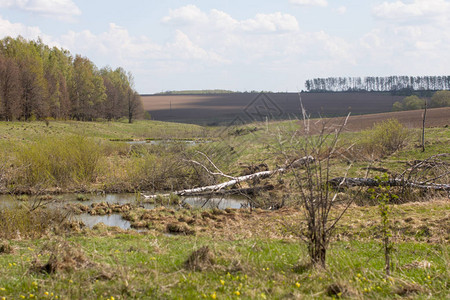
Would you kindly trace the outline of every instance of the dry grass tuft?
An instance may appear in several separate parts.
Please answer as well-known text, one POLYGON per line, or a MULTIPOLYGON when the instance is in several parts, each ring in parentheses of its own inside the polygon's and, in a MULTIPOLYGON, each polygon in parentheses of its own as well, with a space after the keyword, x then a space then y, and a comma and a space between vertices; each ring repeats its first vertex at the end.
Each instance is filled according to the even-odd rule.
POLYGON ((423 292, 423 288, 420 285, 413 283, 404 282, 394 290, 395 294, 396 294, 403 297, 411 296, 413 294, 418 294, 423 292))
POLYGON ((0 241, 0 254, 10 254, 14 252, 14 248, 12 247, 8 241, 4 240, 5 241, 0 241))
POLYGON ((198 271, 206 270, 207 269, 213 266, 215 262, 215 256, 208 246, 204 246, 193 252, 191 254, 188 258, 184 263, 184 267, 189 270, 198 271))
POLYGON ((57 239, 45 244, 40 253, 42 257, 46 254, 50 254, 48 261, 45 263, 41 262, 38 255, 34 260, 31 265, 30 271, 36 273, 43 273, 52 274, 60 272, 78 270, 97 266, 97 264, 90 261, 86 256, 79 246, 60 239, 57 239))
POLYGON ((195 230, 190 227, 185 223, 181 222, 176 222, 172 223, 168 223, 166 227, 167 232, 169 233, 176 234, 191 235, 195 235, 195 230))

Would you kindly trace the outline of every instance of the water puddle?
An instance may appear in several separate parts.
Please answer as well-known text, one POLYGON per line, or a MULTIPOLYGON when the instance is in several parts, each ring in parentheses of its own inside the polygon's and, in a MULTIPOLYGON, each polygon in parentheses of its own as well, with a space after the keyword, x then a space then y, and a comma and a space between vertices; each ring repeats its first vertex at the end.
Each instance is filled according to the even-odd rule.
POLYGON ((121 215, 117 214, 106 215, 102 216, 86 214, 82 214, 73 217, 74 220, 82 221, 87 227, 92 228, 97 224, 102 223, 103 223, 108 226, 116 226, 126 230, 131 228, 131 223, 128 221, 123 219, 121 215))
POLYGON ((190 146, 198 145, 199 144, 211 142, 212 141, 206 140, 179 140, 156 139, 152 140, 136 140, 126 141, 127 144, 134 145, 161 145, 178 143, 182 143, 187 145, 190 146))
MULTIPOLYGON (((129 204, 148 209, 153 209, 158 205, 142 202, 137 202, 136 194, 128 193, 126 194, 113 194, 99 195, 85 194, 86 201, 78 201, 79 194, 66 194, 53 196, 46 205, 46 207, 59 208, 64 209, 67 205, 74 204, 82 204, 91 207, 91 205, 103 202, 110 204, 121 204, 119 205, 129 204)), ((181 203, 189 204, 193 208, 215 208, 222 209, 231 208, 238 209, 247 203, 245 199, 236 196, 218 197, 190 196, 192 197, 180 197, 181 203)), ((85 213, 73 216, 73 219, 81 221, 90 228, 99 223, 103 223, 109 226, 116 226, 125 229, 130 229, 131 225, 129 221, 123 219, 119 213, 115 213, 107 215, 92 215, 85 213)), ((21 201, 10 195, 0 195, 0 209, 22 205, 32 206, 33 204, 37 204, 38 198, 34 196, 29 196, 28 198, 21 201)), ((182 205, 175 205, 174 208, 178 208, 182 205)))

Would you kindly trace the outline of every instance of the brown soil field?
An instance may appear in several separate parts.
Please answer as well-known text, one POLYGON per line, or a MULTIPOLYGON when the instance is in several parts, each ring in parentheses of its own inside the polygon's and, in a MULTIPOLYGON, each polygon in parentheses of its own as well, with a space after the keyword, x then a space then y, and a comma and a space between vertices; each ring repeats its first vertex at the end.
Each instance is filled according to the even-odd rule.
POLYGON ((300 98, 307 112, 313 117, 321 116, 326 117, 334 117, 343 116, 350 112, 354 115, 382 113, 391 111, 394 102, 402 100, 404 96, 393 96, 388 93, 346 93, 266 93, 262 94, 252 93, 213 94, 207 95, 141 95, 145 110, 150 112, 151 118, 155 120, 215 125, 216 124, 223 124, 237 118, 242 122, 264 121, 266 116, 272 119, 286 119, 298 117, 301 113, 300 104, 300 98))
MULTIPOLYGON (((408 128, 422 128, 423 110, 414 110, 412 111, 406 111, 382 113, 375 114, 350 116, 345 127, 345 131, 358 131, 371 128, 375 124, 390 119, 396 119, 401 123, 408 128)), ((427 109, 426 121, 425 126, 428 128, 450 126, 450 107, 446 107, 442 108, 427 109)), ((344 121, 345 117, 337 117, 335 118, 331 118, 320 120, 311 120, 311 125, 318 125, 316 127, 321 127, 320 124, 326 124, 326 127, 332 128, 341 125, 344 121)))

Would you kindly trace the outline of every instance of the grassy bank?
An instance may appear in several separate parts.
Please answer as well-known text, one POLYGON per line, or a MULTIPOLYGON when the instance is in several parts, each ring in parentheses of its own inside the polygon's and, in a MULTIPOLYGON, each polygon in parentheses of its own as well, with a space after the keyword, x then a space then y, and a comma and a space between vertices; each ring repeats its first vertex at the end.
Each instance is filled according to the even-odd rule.
MULTIPOLYGON (((304 155, 298 151, 302 141, 296 132, 299 128, 298 122, 280 122, 221 128, 210 128, 191 125, 150 121, 140 121, 132 124, 116 122, 50 122, 49 127, 43 122, 0 122, 0 173, 0 191, 4 193, 30 193, 83 191, 132 192, 139 190, 146 190, 151 192, 177 190, 194 186, 216 183, 223 179, 209 174, 201 167, 189 161, 195 160, 212 167, 198 151, 206 154, 226 174, 238 176, 262 164, 272 169, 284 164, 289 160, 304 155), (135 140, 171 139, 171 143, 159 143, 129 144, 124 141, 135 140)), ((333 159, 331 170, 332 176, 342 176, 342 171, 351 159, 353 164, 348 174, 352 176, 364 176, 367 165, 387 169, 390 174, 398 174, 405 170, 408 162, 447 152, 450 144, 450 128, 430 128, 426 130, 426 151, 422 153, 420 145, 420 129, 402 129, 397 136, 387 136, 384 131, 395 132, 400 124, 388 124, 388 128, 379 128, 358 132, 343 132, 338 145, 341 156, 333 159)))
MULTIPOLYGON (((354 226, 353 217, 363 214, 356 219, 374 225, 378 223, 376 207, 354 207, 352 213, 340 224, 347 234, 336 236, 330 247, 326 269, 316 269, 308 266, 306 246, 282 224, 287 221, 298 222, 301 217, 300 211, 247 212, 247 217, 238 216, 228 219, 219 217, 204 230, 198 227, 195 235, 167 235, 156 230, 140 233, 99 226, 92 230, 70 231, 63 237, 50 233, 45 238, 4 242, 0 257, 0 298, 11 299, 29 298, 48 299, 98 298, 109 299, 148 298, 157 299, 276 299, 287 298, 324 299, 341 298, 364 299, 391 299, 395 297, 447 299, 449 276, 449 237, 448 226, 438 227, 430 226, 426 237, 415 229, 406 234, 407 240, 396 236, 393 257, 393 272, 389 278, 384 275, 381 244, 376 232, 366 226, 354 226), (240 222, 240 226, 232 226, 232 222, 240 222)), ((407 204, 397 207, 393 218, 402 222, 409 216, 412 220, 406 221, 415 228, 428 223, 424 219, 432 218, 448 224, 448 202, 432 201, 421 205, 407 204)))

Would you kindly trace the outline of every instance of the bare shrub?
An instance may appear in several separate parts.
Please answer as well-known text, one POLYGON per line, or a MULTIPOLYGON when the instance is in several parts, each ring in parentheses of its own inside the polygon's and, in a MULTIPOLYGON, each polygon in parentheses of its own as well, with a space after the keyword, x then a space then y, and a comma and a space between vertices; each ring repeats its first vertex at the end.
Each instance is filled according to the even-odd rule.
MULTIPOLYGON (((279 134, 278 149, 287 162, 291 157, 311 157, 315 159, 305 160, 301 169, 291 168, 294 185, 290 193, 297 198, 300 208, 304 211, 305 217, 304 224, 299 225, 300 229, 295 232, 302 237, 307 245, 311 266, 326 267, 326 255, 332 234, 336 225, 351 204, 352 200, 342 203, 337 197, 337 191, 329 184, 331 168, 333 164, 332 159, 341 155, 338 145, 340 135, 347 122, 349 115, 340 126, 328 129, 324 120, 320 120, 316 123, 322 123, 317 135, 312 133, 309 118, 303 109, 303 127, 288 135, 279 134), (332 208, 337 213, 332 220, 329 216, 332 208), (343 204, 338 209, 336 204, 343 204)), ((349 161, 349 169, 352 162, 349 161)))
POLYGON ((406 145, 410 131, 406 128, 396 119, 389 119, 389 120, 376 124, 369 130, 362 132, 363 137, 359 143, 355 147, 356 152, 359 152, 366 155, 377 157, 383 157, 391 154, 401 149, 406 145))

